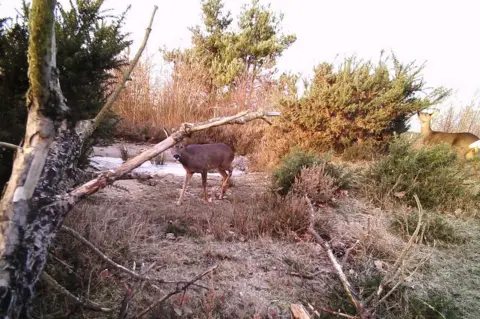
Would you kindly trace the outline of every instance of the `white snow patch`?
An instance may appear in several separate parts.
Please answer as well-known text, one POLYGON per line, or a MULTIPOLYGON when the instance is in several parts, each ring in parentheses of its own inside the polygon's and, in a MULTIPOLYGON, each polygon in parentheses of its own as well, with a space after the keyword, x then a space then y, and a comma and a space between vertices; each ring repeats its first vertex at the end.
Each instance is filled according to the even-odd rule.
MULTIPOLYGON (((147 172, 154 175, 161 174, 172 174, 176 176, 185 176, 185 171, 183 167, 180 163, 176 162, 165 162, 164 165, 155 165, 150 161, 146 161, 139 167, 133 170, 133 172, 147 172)), ((122 158, 110 157, 94 156, 89 158, 91 166, 99 170, 105 170, 114 169, 121 165, 123 162, 122 158)), ((241 175, 245 172, 234 169, 233 175, 241 175)), ((208 175, 222 176, 217 172, 213 173, 208 173, 208 175)))

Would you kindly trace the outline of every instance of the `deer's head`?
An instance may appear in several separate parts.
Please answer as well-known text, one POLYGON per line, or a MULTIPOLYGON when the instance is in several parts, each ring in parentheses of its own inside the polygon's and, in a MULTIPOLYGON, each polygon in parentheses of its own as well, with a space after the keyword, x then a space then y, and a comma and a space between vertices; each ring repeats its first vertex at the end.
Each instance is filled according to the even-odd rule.
POLYGON ((185 145, 183 142, 179 142, 170 149, 172 155, 177 161, 182 157, 182 153, 183 153, 185 149, 185 145))
MULTIPOLYGON (((170 152, 174 159, 178 161, 182 156, 183 151, 184 152, 186 145, 184 142, 179 142, 170 148, 170 152)), ((167 139, 171 134, 172 131, 173 133, 173 128, 170 132, 165 128, 163 128, 165 134, 167 139)))

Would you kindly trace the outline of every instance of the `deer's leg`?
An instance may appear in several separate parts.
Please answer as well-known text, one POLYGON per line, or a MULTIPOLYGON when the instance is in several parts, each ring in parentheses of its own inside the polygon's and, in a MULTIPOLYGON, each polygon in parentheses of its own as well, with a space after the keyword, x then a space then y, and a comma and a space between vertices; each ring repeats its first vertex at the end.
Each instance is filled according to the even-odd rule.
POLYGON ((205 202, 208 203, 207 188, 207 171, 204 171, 201 173, 202 177, 202 183, 204 199, 205 202))
POLYGON ((194 173, 187 171, 184 182, 182 190, 179 198, 177 202, 177 205, 180 205, 182 201, 185 191, 194 173))
POLYGON ((218 171, 221 175, 222 176, 221 191, 219 199, 223 199, 223 196, 225 191, 224 189, 226 184, 225 183, 227 180, 228 182, 228 174, 223 170, 219 168, 218 171))
POLYGON ((229 180, 231 177, 233 173, 233 169, 231 167, 227 170, 228 172, 228 174, 226 178, 223 183, 222 188, 222 197, 223 195, 227 189, 228 188, 228 184, 229 180))

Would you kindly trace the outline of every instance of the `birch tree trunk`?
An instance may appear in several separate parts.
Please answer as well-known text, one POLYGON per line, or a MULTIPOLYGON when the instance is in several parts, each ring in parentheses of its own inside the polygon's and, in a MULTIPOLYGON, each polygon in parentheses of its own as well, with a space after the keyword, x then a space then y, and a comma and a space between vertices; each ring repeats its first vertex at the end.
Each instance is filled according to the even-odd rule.
POLYGON ((123 87, 138 61, 147 43, 157 6, 155 6, 141 46, 114 92, 95 119, 79 122, 76 126, 66 121, 68 110, 60 86, 55 54, 54 11, 56 0, 33 0, 31 5, 29 27, 30 34, 28 55, 30 88, 27 95, 28 117, 24 145, 17 151, 10 180, 0 204, 0 317, 5 318, 27 318, 30 304, 34 295, 34 288, 45 266, 48 248, 68 212, 78 201, 111 183, 152 157, 156 156, 191 133, 212 127, 228 124, 243 124, 254 119, 264 119, 268 116, 279 116, 278 112, 244 112, 230 117, 215 119, 196 124, 184 123, 180 130, 161 143, 132 159, 112 172, 108 172, 81 186, 74 188, 79 173, 76 168, 84 142, 92 133, 123 87))
POLYGON ((0 203, 0 317, 5 318, 26 318, 34 293, 34 287, 46 263, 47 249, 68 212, 75 203, 60 200, 61 196, 71 190, 78 179, 79 172, 76 168, 84 142, 92 133, 125 84, 145 47, 150 33, 153 20, 157 7, 155 5, 143 43, 120 82, 102 110, 94 120, 81 121, 75 126, 67 121, 68 108, 61 90, 56 63, 56 52, 54 26, 54 11, 57 0, 33 0, 31 4, 29 24, 28 75, 30 88, 27 94, 28 115, 24 145, 17 151, 10 180, 0 203))
POLYGON ((17 152, 12 171, 12 175, 0 206, 0 250, 1 254, 0 265, 0 313, 3 317, 14 318, 27 318, 25 305, 32 299, 34 286, 45 263, 45 250, 52 234, 52 224, 48 222, 56 216, 39 215, 36 207, 49 201, 54 190, 58 184, 54 183, 41 194, 37 194, 44 183, 40 183, 46 173, 53 179, 57 178, 54 171, 44 171, 48 154, 54 142, 55 134, 68 110, 60 86, 56 66, 54 28, 54 10, 57 0, 32 0, 29 25, 28 74, 30 88, 27 94, 27 107, 29 111, 23 148, 17 152), (35 202, 31 198, 39 198, 35 202))

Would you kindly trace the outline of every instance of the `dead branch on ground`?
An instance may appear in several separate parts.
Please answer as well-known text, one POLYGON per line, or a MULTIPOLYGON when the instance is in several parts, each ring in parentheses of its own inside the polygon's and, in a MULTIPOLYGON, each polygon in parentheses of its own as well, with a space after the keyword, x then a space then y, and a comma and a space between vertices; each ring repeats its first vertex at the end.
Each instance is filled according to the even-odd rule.
MULTIPOLYGON (((130 289, 127 288, 124 298, 121 303, 120 308, 119 314, 118 315, 118 319, 125 319, 127 315, 129 306, 131 301, 136 293, 142 290, 144 286, 147 281, 137 281, 134 286, 130 289)), ((156 264, 156 262, 154 262, 146 268, 144 269, 142 264, 142 267, 139 274, 143 275, 149 272, 156 264)))
MULTIPOLYGON (((117 270, 122 272, 128 275, 133 278, 138 280, 145 281, 167 284, 185 284, 189 282, 183 281, 170 281, 159 278, 151 277, 140 274, 125 267, 117 263, 110 258, 101 251, 94 245, 80 234, 74 230, 66 226, 62 226, 60 230, 64 232, 73 237, 92 250, 96 254, 105 262, 117 270)), ((201 288, 206 288, 202 286, 198 286, 201 288)))
MULTIPOLYGON (((326 251, 330 261, 338 276, 350 301, 357 311, 358 316, 363 319, 375 317, 376 308, 390 296, 400 285, 413 276, 424 263, 430 258, 431 254, 420 260, 420 261, 410 273, 407 278, 405 274, 409 263, 412 257, 411 254, 413 247, 421 241, 422 234, 420 232, 423 226, 422 220, 424 212, 418 197, 416 194, 414 195, 418 209, 418 220, 416 228, 405 247, 397 258, 388 275, 384 277, 379 285, 378 289, 362 302, 359 298, 357 293, 353 290, 341 266, 333 254, 329 244, 321 238, 314 228, 315 209, 309 198, 305 195, 305 199, 310 208, 310 221, 309 232, 313 235, 315 239, 322 247, 326 251), (386 287, 393 284, 392 288, 386 293, 382 295, 386 287)), ((340 313, 328 309, 318 308, 321 310, 336 315, 348 318, 357 318, 349 315, 340 313)))
POLYGON ((418 219, 416 228, 405 247, 397 258, 388 275, 383 278, 377 290, 366 299, 369 304, 372 300, 373 302, 372 306, 375 308, 393 293, 406 279, 411 278, 424 263, 430 258, 431 254, 428 255, 420 261, 409 275, 407 278, 405 275, 406 269, 411 258, 410 254, 415 244, 419 243, 423 236, 420 232, 422 228, 424 211, 419 199, 415 193, 414 197, 417 205, 418 213, 418 219), (391 289, 382 297, 381 296, 386 286, 392 284, 394 281, 395 283, 391 289))
POLYGON ((194 284, 194 283, 213 271, 218 268, 218 265, 215 265, 206 270, 202 273, 198 275, 188 282, 180 287, 178 287, 174 290, 151 304, 137 315, 133 318, 141 318, 144 316, 156 307, 174 295, 186 291, 189 287, 190 286, 194 284))
POLYGON ((305 195, 305 200, 310 208, 310 223, 308 231, 312 234, 318 244, 320 244, 327 254, 331 264, 336 272, 341 282, 348 297, 353 305, 357 311, 359 318, 363 319, 370 318, 370 314, 365 308, 365 304, 357 297, 358 293, 355 292, 342 269, 342 267, 334 255, 329 243, 324 240, 323 239, 314 228, 315 218, 315 209, 309 197, 305 195))
POLYGON ((103 312, 107 313, 113 311, 113 309, 102 306, 96 303, 84 298, 78 297, 74 295, 64 287, 61 285, 53 278, 44 271, 40 277, 51 287, 64 295, 74 303, 83 307, 84 308, 99 312, 103 312))

